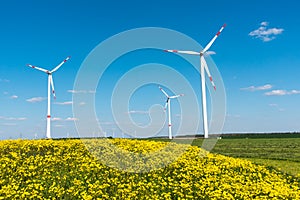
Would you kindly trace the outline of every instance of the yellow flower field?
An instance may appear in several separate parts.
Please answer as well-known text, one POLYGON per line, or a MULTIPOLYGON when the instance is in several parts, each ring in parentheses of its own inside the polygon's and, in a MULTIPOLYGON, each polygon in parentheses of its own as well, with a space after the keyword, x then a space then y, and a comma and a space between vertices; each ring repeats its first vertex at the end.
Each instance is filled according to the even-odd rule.
POLYGON ((93 139, 88 140, 12 140, 0 141, 0 199, 272 199, 300 199, 300 185, 299 178, 288 176, 278 171, 254 164, 249 161, 209 153, 197 147, 180 144, 123 139, 93 139), (174 160, 174 154, 183 154, 174 160), (141 169, 145 173, 136 173, 141 169))

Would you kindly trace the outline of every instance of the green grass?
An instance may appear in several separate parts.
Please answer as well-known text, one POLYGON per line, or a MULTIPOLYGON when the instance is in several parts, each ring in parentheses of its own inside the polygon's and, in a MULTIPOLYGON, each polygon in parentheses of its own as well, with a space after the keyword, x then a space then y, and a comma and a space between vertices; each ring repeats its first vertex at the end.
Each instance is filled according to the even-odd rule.
MULTIPOLYGON (((214 153, 221 154, 233 157, 241 158, 250 160, 255 163, 267 166, 273 167, 279 170, 292 175, 296 175, 300 174, 300 138, 251 138, 245 139, 223 139, 219 140, 214 147, 211 152, 214 153)), ((203 140, 196 141, 192 144, 199 146, 203 140)))
POLYGON ((274 168, 278 170, 291 175, 296 176, 300 174, 300 162, 287 161, 279 160, 274 160, 255 158, 244 158, 251 161, 256 164, 273 167, 274 168))
MULTIPOLYGON (((232 135, 221 137, 224 139, 218 140, 211 152, 237 158, 247 159, 257 164, 263 165, 274 168, 288 174, 295 176, 300 175, 300 134, 268 134, 252 135, 248 134, 249 135, 232 135)), ((192 146, 193 145, 201 147, 204 139, 197 139, 193 140, 192 146)), ((192 140, 184 139, 177 139, 176 142, 181 143, 190 143, 192 140)), ((155 139, 153 140, 167 141, 167 139, 155 139)))
POLYGON ((289 161, 300 162, 300 138, 272 138, 268 139, 264 138, 262 139, 225 139, 219 140, 212 151, 214 153, 219 153, 230 156, 234 157, 251 158, 270 159, 275 160, 284 160, 289 161))

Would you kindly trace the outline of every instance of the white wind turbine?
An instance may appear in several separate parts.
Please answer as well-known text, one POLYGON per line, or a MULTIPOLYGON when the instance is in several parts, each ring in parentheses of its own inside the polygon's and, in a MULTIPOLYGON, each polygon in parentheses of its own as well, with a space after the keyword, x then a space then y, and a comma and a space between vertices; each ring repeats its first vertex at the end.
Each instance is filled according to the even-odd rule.
POLYGON ((183 94, 173 96, 169 96, 160 86, 159 88, 162 92, 167 98, 166 103, 164 107, 164 109, 165 111, 167 106, 168 108, 168 121, 169 135, 169 139, 172 139, 172 130, 171 125, 172 127, 171 118, 171 105, 170 101, 171 103, 170 99, 179 98, 177 97, 184 96, 183 94))
POLYGON ((53 69, 51 71, 38 67, 29 64, 26 66, 28 66, 35 69, 39 70, 47 74, 48 74, 48 99, 47 116, 47 121, 46 136, 47 138, 51 138, 50 125, 51 116, 50 113, 51 108, 50 105, 50 84, 52 88, 52 93, 54 97, 54 99, 56 98, 55 94, 54 85, 52 77, 52 74, 60 68, 66 61, 70 59, 70 56, 68 57, 53 69))
POLYGON ((204 134, 204 138, 208 138, 208 131, 207 112, 206 94, 205 77, 205 70, 210 80, 212 85, 214 88, 215 91, 216 89, 216 87, 214 83, 209 70, 206 62, 204 56, 205 54, 212 45, 216 39, 220 34, 223 30, 225 28, 226 24, 224 24, 217 33, 212 39, 205 47, 202 51, 198 52, 192 51, 170 50, 164 50, 167 52, 171 52, 175 53, 184 54, 195 55, 200 56, 200 67, 201 81, 202 97, 203 125, 204 134))

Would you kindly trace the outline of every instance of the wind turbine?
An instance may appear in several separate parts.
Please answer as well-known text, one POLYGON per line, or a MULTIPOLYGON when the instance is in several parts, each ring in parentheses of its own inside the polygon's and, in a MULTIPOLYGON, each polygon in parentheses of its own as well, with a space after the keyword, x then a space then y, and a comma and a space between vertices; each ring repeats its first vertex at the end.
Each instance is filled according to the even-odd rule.
POLYGON ((164 109, 165 111, 167 106, 168 108, 168 121, 169 135, 169 139, 172 139, 172 132, 171 125, 172 127, 171 118, 171 105, 170 101, 171 103, 170 99, 174 99, 179 97, 181 96, 185 96, 182 94, 173 96, 169 96, 159 85, 159 88, 162 92, 167 98, 165 106, 164 105, 164 109))
POLYGON ((207 112, 206 94, 205 79, 205 70, 210 80, 212 85, 214 88, 215 91, 216 89, 216 87, 214 83, 209 70, 206 62, 204 56, 205 54, 212 45, 216 39, 220 34, 223 30, 225 28, 226 24, 224 24, 217 33, 212 39, 205 47, 202 51, 198 52, 192 51, 170 50, 164 50, 167 52, 171 52, 175 53, 184 54, 195 55, 200 56, 200 68, 201 78, 202 98, 202 104, 203 122, 204 138, 208 138, 208 131, 207 112))
POLYGON ((47 138, 51 138, 50 126, 50 122, 51 118, 50 111, 51 107, 50 106, 50 84, 52 88, 52 93, 54 97, 54 100, 56 97, 54 88, 53 77, 52 79, 52 74, 60 68, 66 61, 70 59, 70 56, 69 56, 53 69, 51 71, 38 67, 28 64, 27 66, 41 71, 47 74, 48 76, 48 99, 47 116, 47 121, 46 136, 47 138))

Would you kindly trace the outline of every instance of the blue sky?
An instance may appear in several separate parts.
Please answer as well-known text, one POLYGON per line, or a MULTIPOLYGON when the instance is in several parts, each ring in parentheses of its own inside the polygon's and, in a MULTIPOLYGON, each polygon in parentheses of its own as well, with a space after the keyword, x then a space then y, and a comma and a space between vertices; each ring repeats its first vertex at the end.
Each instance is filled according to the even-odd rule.
MULTIPOLYGON (((46 115, 47 75, 27 67, 28 63, 49 69, 53 68, 69 55, 72 58, 53 75, 57 99, 52 102, 52 133, 54 137, 77 136, 72 109, 72 98, 74 81, 82 63, 90 52, 101 42, 114 35, 127 30, 144 27, 158 27, 171 29, 188 35, 204 47, 225 22, 227 26, 211 48, 216 54, 211 56, 219 70, 223 80, 227 97, 226 104, 226 119, 223 132, 273 132, 300 131, 299 115, 300 111, 300 84, 299 79, 300 69, 299 26, 300 18, 298 10, 300 4, 296 1, 286 1, 282 3, 271 1, 203 1, 199 0, 187 1, 170 0, 134 1, 27 1, 23 2, 13 0, 0 2, 1 33, 0 42, 0 139, 24 137, 29 138, 45 136, 46 115)), ((149 121, 148 110, 153 104, 164 104, 165 99, 156 86, 151 84, 134 93, 128 107, 133 119, 136 123, 145 124, 149 121)), ((105 132, 118 134, 118 129, 112 117, 109 105, 102 109, 110 100, 99 96, 102 91, 113 87, 114 81, 109 82, 109 77, 122 77, 122 72, 117 66, 107 72, 107 77, 104 81, 107 87, 99 84, 95 92, 97 114, 105 132)), ((178 102, 174 101, 172 111, 175 131, 180 121, 180 110, 178 102)), ((196 92, 200 80, 195 77, 194 85, 196 92)), ((184 70, 180 72, 192 75, 189 79, 194 79, 192 73, 184 70)), ((163 127, 161 134, 167 134, 167 127, 163 127)), ((169 55, 168 60, 176 58, 169 55)), ((129 58, 126 63, 132 63, 129 58)), ((199 132, 203 131, 201 126, 199 132)))

